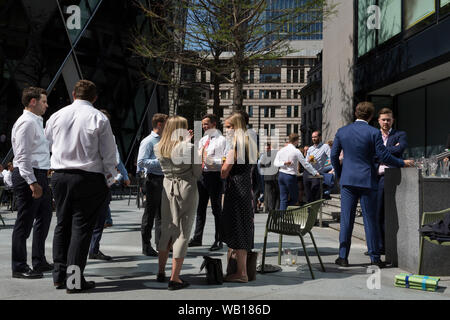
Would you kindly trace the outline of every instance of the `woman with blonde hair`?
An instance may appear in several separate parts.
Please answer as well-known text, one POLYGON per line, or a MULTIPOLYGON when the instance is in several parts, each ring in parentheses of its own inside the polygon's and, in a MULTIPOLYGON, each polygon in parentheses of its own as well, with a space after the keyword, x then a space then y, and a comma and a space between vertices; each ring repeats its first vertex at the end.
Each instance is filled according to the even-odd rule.
POLYGON ((251 172, 252 164, 257 164, 257 152, 256 143, 248 134, 244 117, 240 113, 235 113, 228 117, 225 121, 224 127, 232 143, 221 171, 221 177, 226 180, 223 212, 222 215, 222 241, 228 245, 228 261, 233 251, 236 253, 237 265, 237 272, 226 276, 225 281, 230 282, 239 282, 244 283, 248 282, 247 267, 247 252, 252 250, 254 245, 254 214, 252 190, 251 172))
POLYGON ((194 164, 194 147, 190 140, 193 134, 187 130, 189 124, 185 118, 178 116, 168 117, 160 142, 156 146, 156 155, 160 163, 164 176, 161 204, 161 236, 158 247, 159 253, 159 268, 157 281, 165 282, 165 268, 170 249, 173 248, 172 271, 168 286, 168 290, 176 290, 188 287, 188 283, 179 277, 183 262, 186 254, 191 231, 195 216, 198 200, 197 181, 201 174, 201 165, 194 164))

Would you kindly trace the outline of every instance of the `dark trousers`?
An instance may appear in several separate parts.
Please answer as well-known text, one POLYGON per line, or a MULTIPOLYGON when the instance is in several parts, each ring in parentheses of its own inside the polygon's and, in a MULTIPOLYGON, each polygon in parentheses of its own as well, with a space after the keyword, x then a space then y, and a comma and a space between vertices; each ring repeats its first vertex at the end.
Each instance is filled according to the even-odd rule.
POLYGON ((376 209, 377 190, 347 186, 342 186, 341 191, 341 204, 340 227, 340 233, 339 238, 340 242, 339 253, 339 257, 342 258, 347 259, 350 251, 352 234, 358 200, 359 198, 363 214, 363 219, 367 245, 369 254, 373 263, 380 260, 379 246, 380 240, 380 234, 379 225, 377 219, 376 209))
POLYGON ((89 247, 95 225, 98 220, 100 214, 104 213, 109 199, 109 191, 103 174, 91 173, 79 170, 59 170, 53 174, 52 180, 53 192, 56 204, 57 222, 54 233, 53 246, 54 269, 53 274, 54 282, 60 283, 65 281, 68 266, 78 266, 82 276, 85 269, 89 247))
POLYGON ((48 184, 47 174, 47 170, 42 170, 34 169, 34 173, 38 183, 43 188, 43 195, 38 199, 32 198, 32 192, 27 182, 20 176, 19 169, 15 168, 12 174, 12 179, 18 213, 14 228, 12 235, 12 268, 13 272, 19 272, 27 269, 27 255, 26 242, 33 228, 32 255, 32 266, 36 267, 47 262, 45 255, 45 241, 47 237, 52 217, 51 194, 48 184))
POLYGON ((151 245, 152 231, 154 223, 155 221, 155 243, 157 248, 161 234, 161 199, 162 195, 163 183, 164 175, 158 175, 148 174, 146 182, 146 205, 142 219, 141 231, 142 241, 142 245, 144 250, 151 245))
POLYGON ((378 178, 378 182, 377 203, 377 219, 380 229, 380 250, 383 251, 385 250, 385 217, 384 196, 384 175, 379 175, 378 178))
POLYGON ((89 253, 92 254, 96 254, 99 252, 100 244, 104 228, 105 223, 109 212, 109 216, 111 216, 109 205, 111 200, 111 193, 109 189, 109 194, 107 204, 103 211, 100 213, 93 231, 92 240, 91 238, 89 253))
POLYGON ((219 172, 203 172, 202 178, 198 183, 199 201, 197 210, 196 223, 193 239, 196 242, 202 242, 203 231, 206 221, 206 214, 209 198, 211 201, 212 212, 215 220, 215 240, 216 242, 220 241, 220 224, 222 209, 222 203, 223 183, 219 172))
POLYGON ((280 210, 286 210, 288 206, 297 204, 298 199, 299 195, 297 177, 296 175, 291 175, 280 172, 278 178, 280 194, 280 210))
POLYGON ((279 188, 277 180, 271 180, 263 182, 265 186, 264 189, 264 204, 266 212, 268 212, 271 210, 276 210, 279 208, 280 204, 279 188))
POLYGON ((303 178, 304 190, 306 198, 307 203, 310 203, 318 200, 321 198, 320 191, 320 187, 321 179, 315 178, 313 178, 311 174, 307 171, 305 170, 303 174, 303 178))

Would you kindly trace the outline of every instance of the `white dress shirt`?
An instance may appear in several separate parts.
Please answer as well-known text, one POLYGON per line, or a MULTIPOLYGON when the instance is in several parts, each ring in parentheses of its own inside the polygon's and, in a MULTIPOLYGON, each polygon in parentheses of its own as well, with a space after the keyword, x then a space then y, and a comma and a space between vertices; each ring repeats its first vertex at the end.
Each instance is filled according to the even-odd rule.
POLYGON ((302 153, 290 143, 285 147, 279 150, 275 158, 274 163, 275 166, 280 168, 279 172, 291 175, 297 175, 299 167, 298 166, 300 162, 304 168, 314 176, 318 173, 317 172, 312 165, 307 162, 304 157, 302 153), (287 167, 284 163, 289 161, 293 163, 287 167))
MULTIPOLYGON (((386 148, 387 144, 388 141, 389 137, 389 136, 392 130, 392 128, 391 128, 388 133, 388 135, 384 135, 383 131, 381 131, 382 135, 383 143, 386 148)), ((384 175, 386 169, 390 167, 383 164, 380 164, 378 171, 378 175, 384 175)))
POLYGON ((327 161, 330 157, 331 151, 330 146, 321 142, 317 146, 315 145, 312 146, 308 149, 306 158, 307 162, 308 162, 312 164, 313 167, 319 172, 324 169, 325 165, 327 161), (310 157, 314 155, 314 163, 310 162, 310 157))
POLYGON ((37 181, 32 168, 49 170, 50 166, 50 161, 49 144, 44 134, 43 123, 43 118, 25 109, 22 114, 15 123, 12 129, 12 144, 14 155, 13 166, 19 168, 19 172, 29 185, 37 181))
POLYGON ((226 144, 227 146, 226 138, 217 130, 208 130, 208 134, 202 137, 199 142, 199 149, 200 157, 204 156, 202 153, 205 145, 209 139, 211 139, 209 144, 206 150, 206 159, 200 159, 205 160, 205 165, 203 169, 204 172, 217 172, 221 170, 222 162, 222 158, 226 156, 226 144))
POLYGON ((4 185, 8 187, 12 187, 12 172, 8 170, 4 169, 2 173, 4 180, 4 185))
POLYGON ((47 122, 45 132, 47 138, 52 148, 51 164, 51 168, 55 170, 62 169, 77 169, 89 172, 100 173, 114 177, 117 173, 116 168, 117 164, 116 159, 116 145, 109 121, 103 113, 93 107, 93 105, 88 101, 76 99, 71 105, 65 107, 53 114, 47 122))

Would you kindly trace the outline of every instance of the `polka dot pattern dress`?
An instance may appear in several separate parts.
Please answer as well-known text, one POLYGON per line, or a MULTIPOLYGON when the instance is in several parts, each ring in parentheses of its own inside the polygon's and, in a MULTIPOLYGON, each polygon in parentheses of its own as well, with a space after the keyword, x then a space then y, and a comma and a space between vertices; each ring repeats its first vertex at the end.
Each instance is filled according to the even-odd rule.
POLYGON ((226 243, 230 249, 244 249, 250 252, 254 245, 254 212, 252 200, 253 198, 252 194, 251 165, 247 164, 234 164, 226 181, 224 201, 222 216, 222 241, 226 243))

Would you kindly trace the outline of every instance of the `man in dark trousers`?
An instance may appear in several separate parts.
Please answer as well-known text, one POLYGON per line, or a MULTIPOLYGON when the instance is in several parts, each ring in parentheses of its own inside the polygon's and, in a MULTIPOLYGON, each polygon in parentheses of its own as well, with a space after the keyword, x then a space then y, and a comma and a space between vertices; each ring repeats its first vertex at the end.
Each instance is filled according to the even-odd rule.
POLYGON ((142 247, 142 253, 147 256, 158 256, 158 252, 151 246, 152 229, 155 221, 155 243, 158 248, 160 236, 161 218, 161 201, 164 175, 161 168, 159 161, 156 157, 154 150, 155 145, 160 141, 168 115, 157 113, 152 117, 152 130, 151 134, 141 141, 138 156, 137 163, 138 167, 143 168, 146 174, 146 181, 145 185, 146 193, 146 204, 143 215, 141 227, 142 247))
POLYGON ((264 206, 265 212, 269 212, 272 210, 276 210, 279 208, 280 198, 279 194, 278 177, 278 168, 274 166, 273 162, 278 151, 271 148, 271 143, 266 143, 266 152, 262 153, 262 154, 259 160, 259 164, 264 181, 264 206))
POLYGON ((223 184, 220 176, 220 172, 222 164, 222 159, 225 155, 226 140, 222 134, 216 129, 217 121, 217 117, 213 114, 208 114, 202 117, 202 127, 204 131, 204 135, 199 142, 199 151, 202 161, 202 175, 201 180, 197 182, 199 197, 196 220, 196 225, 193 238, 189 241, 189 247, 201 246, 204 227, 206 222, 206 215, 209 199, 211 202, 212 212, 214 216, 215 224, 215 240, 210 249, 212 251, 220 250, 223 246, 219 236, 220 226, 220 218, 222 211, 222 188, 223 184))
MULTIPOLYGON (((394 121, 392 109, 384 108, 378 112, 378 121, 384 145, 391 154, 396 157, 401 159, 403 158, 403 154, 408 145, 406 132, 396 130, 392 128, 394 121)), ((379 224, 381 233, 380 244, 380 254, 385 254, 385 221, 384 198, 384 175, 385 169, 391 167, 382 163, 377 157, 376 161, 378 166, 377 177, 378 181, 377 204, 377 220, 379 224)))
POLYGON ((87 80, 80 80, 75 86, 73 93, 74 102, 53 114, 47 122, 45 133, 52 147, 51 167, 54 171, 52 178, 53 191, 56 204, 57 222, 54 233, 53 246, 53 254, 55 266, 53 273, 54 286, 59 289, 65 287, 66 280, 72 279, 72 275, 66 271, 75 270, 75 285, 78 279, 79 286, 74 287, 68 282, 67 293, 75 293, 94 288, 96 284, 92 281, 86 281, 83 275, 86 264, 90 242, 92 237, 94 227, 99 216, 105 209, 108 204, 109 188, 116 170, 116 147, 109 120, 104 114, 95 108, 93 104, 97 99, 97 92, 95 84, 87 80))
POLYGON ((336 135, 331 152, 331 161, 336 173, 336 177, 340 179, 341 193, 340 238, 339 256, 335 263, 344 267, 348 267, 348 256, 350 251, 352 234, 357 204, 359 199, 362 209, 368 250, 372 264, 381 268, 385 266, 380 257, 380 230, 376 212, 377 206, 377 189, 378 191, 376 156, 384 163, 396 167, 411 166, 415 163, 411 160, 403 160, 392 156, 383 144, 380 130, 375 129, 368 124, 374 116, 374 105, 369 102, 361 102, 356 108, 356 122, 339 129, 336 135), (339 160, 339 155, 343 149, 344 155, 343 165, 339 160))
POLYGON ((45 241, 47 237, 52 216, 51 193, 48 186, 47 173, 50 166, 50 157, 48 141, 45 137, 42 116, 47 110, 47 94, 45 90, 40 88, 30 87, 23 90, 22 101, 25 108, 22 114, 13 126, 12 133, 12 143, 14 155, 14 169, 12 175, 12 180, 18 213, 12 236, 12 277, 17 278, 34 279, 43 277, 42 272, 52 271, 53 267, 45 258, 45 241), (27 258, 26 241, 30 234, 32 228, 33 230, 32 257, 33 270, 27 265, 27 258))

